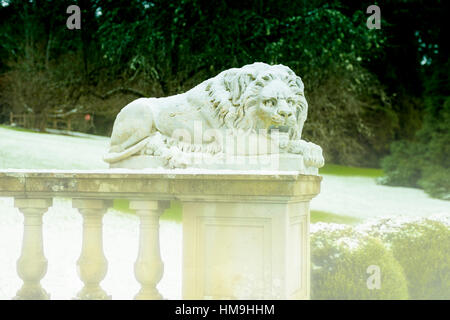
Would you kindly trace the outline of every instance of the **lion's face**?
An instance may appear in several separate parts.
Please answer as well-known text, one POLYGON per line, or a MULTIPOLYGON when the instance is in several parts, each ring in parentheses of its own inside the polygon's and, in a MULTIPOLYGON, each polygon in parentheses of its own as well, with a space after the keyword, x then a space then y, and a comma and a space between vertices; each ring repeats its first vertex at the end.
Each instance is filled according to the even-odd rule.
POLYGON ((265 129, 269 131, 276 129, 282 132, 288 132, 290 139, 301 139, 301 134, 307 115, 308 105, 304 95, 304 86, 302 80, 288 67, 280 65, 269 65, 262 63, 255 63, 238 69, 234 68, 221 73, 206 84, 204 92, 221 124, 229 128, 250 129, 254 130, 265 129))
POLYGON ((261 89, 259 99, 256 107, 255 114, 258 118, 260 128, 271 129, 275 128, 281 131, 286 131, 296 126, 298 115, 299 117, 298 111, 303 103, 302 98, 298 95, 294 94, 293 90, 285 83, 279 80, 273 80, 268 83, 261 89))

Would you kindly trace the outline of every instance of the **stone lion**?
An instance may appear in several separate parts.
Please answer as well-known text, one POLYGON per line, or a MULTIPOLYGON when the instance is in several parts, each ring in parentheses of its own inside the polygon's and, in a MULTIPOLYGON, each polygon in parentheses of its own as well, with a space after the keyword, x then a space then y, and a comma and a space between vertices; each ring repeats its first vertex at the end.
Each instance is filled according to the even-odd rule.
POLYGON ((136 155, 158 156, 164 158, 168 167, 189 167, 189 154, 197 153, 216 154, 227 154, 236 153, 242 156, 265 153, 289 153, 302 155, 306 166, 320 168, 324 163, 321 146, 301 140, 302 129, 307 116, 308 104, 305 98, 303 82, 291 69, 283 65, 270 65, 263 63, 255 63, 239 68, 234 68, 221 72, 216 76, 201 83, 185 93, 162 98, 140 98, 130 103, 121 110, 115 120, 108 154, 104 156, 105 161, 112 164, 136 155), (224 137, 230 136, 239 137, 248 137, 250 142, 246 146, 238 149, 227 147, 224 137), (248 146, 261 139, 272 143, 272 148, 256 151, 248 146), (273 139, 273 132, 278 132, 277 139, 273 139), (197 135, 200 127, 204 134, 197 135), (273 148, 274 142, 277 148, 273 148))

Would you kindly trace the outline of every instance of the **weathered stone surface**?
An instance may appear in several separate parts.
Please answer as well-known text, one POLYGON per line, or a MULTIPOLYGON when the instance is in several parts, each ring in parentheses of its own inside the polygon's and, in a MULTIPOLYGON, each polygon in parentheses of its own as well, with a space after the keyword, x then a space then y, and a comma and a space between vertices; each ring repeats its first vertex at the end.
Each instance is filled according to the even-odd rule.
POLYGON ((192 172, 181 170, 161 170, 154 172, 137 171, 132 173, 126 172, 114 172, 114 170, 94 171, 85 170, 81 171, 48 171, 44 170, 27 172, 23 170, 0 170, 0 196, 31 197, 50 197, 59 196, 63 197, 109 199, 122 198, 138 199, 143 198, 149 199, 164 200, 192 198, 208 198, 233 197, 237 199, 249 199, 257 197, 262 201, 279 198, 295 200, 310 198, 319 193, 321 176, 314 176, 302 175, 295 172, 277 172, 261 174, 243 173, 230 173, 230 171, 200 172, 192 172))
POLYGON ((149 299, 161 298, 155 288, 163 269, 158 253, 157 217, 161 214, 160 206, 168 200, 180 199, 183 207, 183 298, 191 299, 309 299, 309 260, 309 201, 319 193, 321 177, 286 171, 274 172, 260 172, 181 170, 138 170, 107 170, 59 171, 37 170, 33 171, 17 170, 0 171, 0 196, 15 196, 17 206, 32 205, 32 210, 49 206, 49 197, 72 197, 74 207, 78 208, 88 223, 83 234, 86 243, 94 241, 96 251, 84 250, 79 262, 84 282, 94 278, 97 284, 93 290, 86 286, 77 297, 85 299, 105 299, 109 297, 98 285, 106 272, 106 261, 102 252, 100 218, 111 203, 109 199, 123 198, 131 200, 131 207, 141 215, 153 214, 150 222, 143 222, 141 233, 142 256, 138 260, 137 276, 143 286, 136 298, 149 299), (142 261, 151 261, 152 268, 142 265, 142 261), (90 260, 98 261, 94 266, 90 260))

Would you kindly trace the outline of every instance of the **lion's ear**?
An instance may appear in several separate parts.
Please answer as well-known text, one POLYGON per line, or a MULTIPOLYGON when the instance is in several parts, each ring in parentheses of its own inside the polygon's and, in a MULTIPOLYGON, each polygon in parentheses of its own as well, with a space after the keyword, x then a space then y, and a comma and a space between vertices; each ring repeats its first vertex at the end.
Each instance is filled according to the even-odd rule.
POLYGON ((230 93, 230 99, 234 105, 242 105, 242 100, 244 93, 251 82, 255 80, 255 77, 251 74, 247 73, 237 72, 238 73, 226 75, 224 79, 226 87, 230 93))

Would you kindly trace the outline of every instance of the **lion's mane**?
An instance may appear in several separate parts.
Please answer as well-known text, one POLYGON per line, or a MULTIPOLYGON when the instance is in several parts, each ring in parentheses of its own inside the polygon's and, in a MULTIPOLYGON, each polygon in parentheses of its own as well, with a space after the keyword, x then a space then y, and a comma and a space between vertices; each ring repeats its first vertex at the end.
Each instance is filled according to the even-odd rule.
MULTIPOLYGON (((250 109, 256 105, 261 90, 270 82, 274 80, 280 80, 287 84, 292 90, 294 94, 299 96, 303 95, 304 87, 302 80, 288 67, 281 65, 270 65, 258 62, 239 68, 234 68, 224 71, 208 81, 206 85, 206 90, 216 117, 220 120, 222 126, 230 128, 257 129, 252 118, 247 116, 251 114, 250 109)), ((306 121, 307 105, 297 105, 297 117, 303 117, 306 121)))

